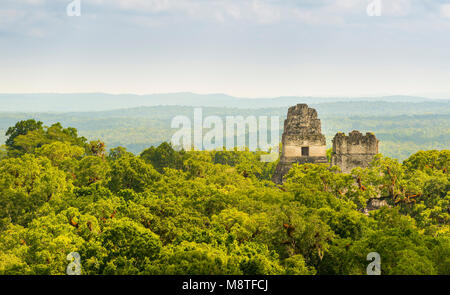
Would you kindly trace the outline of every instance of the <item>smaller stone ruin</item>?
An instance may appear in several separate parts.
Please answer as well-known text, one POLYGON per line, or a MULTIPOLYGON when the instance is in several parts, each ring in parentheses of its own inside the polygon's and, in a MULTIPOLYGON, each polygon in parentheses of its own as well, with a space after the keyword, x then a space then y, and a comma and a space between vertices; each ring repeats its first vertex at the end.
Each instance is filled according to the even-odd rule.
POLYGON ((373 158, 378 152, 378 147, 379 141, 372 132, 365 135, 358 131, 351 131, 347 137, 344 133, 337 133, 332 141, 333 143, 333 151, 331 165, 335 165, 340 167, 343 173, 350 173, 354 168, 359 167, 366 168, 373 159, 373 158))
POLYGON ((368 216, 371 211, 377 210, 383 207, 390 207, 386 200, 386 199, 377 198, 373 198, 368 200, 366 208, 363 211, 364 214, 368 216))

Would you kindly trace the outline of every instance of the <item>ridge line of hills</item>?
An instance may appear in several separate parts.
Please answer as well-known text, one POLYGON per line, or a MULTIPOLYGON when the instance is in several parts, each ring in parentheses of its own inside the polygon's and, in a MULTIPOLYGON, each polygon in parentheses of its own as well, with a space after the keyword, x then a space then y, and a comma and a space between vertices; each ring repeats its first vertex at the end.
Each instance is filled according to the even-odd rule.
POLYGON ((182 93, 139 95, 133 94, 77 93, 79 94, 61 94, 51 93, 29 94, 0 94, 0 112, 22 112, 26 113, 47 112, 83 112, 106 111, 143 107, 158 106, 212 107, 248 109, 253 109, 287 107, 300 103, 313 104, 370 102, 399 103, 421 103, 448 104, 450 99, 431 99, 423 97, 409 96, 355 97, 307 97, 285 96, 273 98, 242 98, 231 96, 224 94, 197 94, 184 92, 182 93))

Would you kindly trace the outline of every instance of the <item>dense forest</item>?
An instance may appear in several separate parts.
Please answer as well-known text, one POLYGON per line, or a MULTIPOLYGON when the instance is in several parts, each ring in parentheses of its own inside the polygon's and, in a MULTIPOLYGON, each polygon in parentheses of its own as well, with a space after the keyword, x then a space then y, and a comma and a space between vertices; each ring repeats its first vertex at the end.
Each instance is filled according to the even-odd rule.
MULTIPOLYGON (((418 150, 435 150, 447 149, 450 145, 450 100, 441 101, 413 102, 359 101, 332 102, 308 104, 317 110, 322 123, 322 130, 327 139, 328 147, 331 147, 331 140, 338 131, 348 133, 354 130, 358 130, 362 132, 374 132, 380 141, 380 151, 383 155, 403 161, 418 150)), ((170 129, 172 119, 179 114, 192 118, 194 110, 193 106, 154 106, 96 112, 56 113, 0 113, 0 142, 4 142, 8 137, 3 137, 8 127, 14 125, 18 121, 31 118, 51 124, 59 122, 65 126, 71 126, 77 129, 81 135, 90 140, 101 140, 109 147, 123 146, 129 151, 137 155, 150 146, 157 146, 164 142, 169 142, 176 129, 170 129)), ((225 116, 256 116, 279 117, 280 139, 288 107, 248 109, 226 107, 203 107, 203 116, 219 116, 225 120, 225 116)))
POLYGON ((339 168, 313 164, 295 165, 289 172, 283 185, 278 186, 270 181, 277 163, 264 163, 259 160, 262 152, 236 151, 176 151, 167 143, 147 148, 137 156, 121 146, 107 150, 102 140, 89 141, 72 128, 64 128, 59 122, 47 127, 40 121, 28 120, 12 124, 6 131, 6 143, 0 151, 0 274, 66 274, 67 255, 72 252, 80 253, 82 274, 293 274, 366 274, 368 252, 380 253, 382 274, 450 274, 450 203, 449 150, 417 151, 402 162, 379 154, 367 169, 356 168, 350 174, 336 173, 339 168), (374 198, 386 200, 389 206, 366 213, 365 209, 368 200, 374 198))

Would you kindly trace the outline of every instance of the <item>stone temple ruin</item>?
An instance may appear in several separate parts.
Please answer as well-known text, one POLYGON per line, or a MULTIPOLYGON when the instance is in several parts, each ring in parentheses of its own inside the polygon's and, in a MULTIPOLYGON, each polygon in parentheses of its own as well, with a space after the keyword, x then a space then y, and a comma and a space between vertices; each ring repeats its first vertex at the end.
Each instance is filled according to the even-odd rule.
MULTIPOLYGON (((284 131, 282 137, 282 147, 281 156, 272 180, 276 183, 280 184, 283 182, 283 178, 288 172, 294 163, 302 164, 307 163, 322 163, 327 164, 328 160, 326 154, 326 141, 325 137, 321 132, 321 122, 318 118, 317 111, 305 104, 299 104, 289 108, 287 118, 284 123, 284 131)), ((378 153, 378 141, 373 133, 368 133, 364 136, 358 131, 353 131, 347 136, 342 133, 337 133, 333 140, 333 151, 331 165, 338 165, 344 173, 349 173, 354 167, 367 167, 374 155, 378 153)))
POLYGON ((337 133, 333 140, 333 152, 331 164, 333 166, 335 165, 340 167, 343 173, 349 173, 356 167, 367 167, 377 153, 378 155, 378 141, 373 133, 367 133, 364 135, 358 131, 351 131, 348 136, 342 133, 337 133))
POLYGON ((287 118, 284 123, 284 131, 282 137, 282 146, 281 157, 272 180, 276 183, 282 183, 284 175, 289 171, 293 163, 297 163, 301 164, 308 163, 327 163, 326 150, 326 141, 325 137, 321 132, 321 124, 320 120, 315 109, 310 108, 305 104, 299 104, 289 108, 287 118))

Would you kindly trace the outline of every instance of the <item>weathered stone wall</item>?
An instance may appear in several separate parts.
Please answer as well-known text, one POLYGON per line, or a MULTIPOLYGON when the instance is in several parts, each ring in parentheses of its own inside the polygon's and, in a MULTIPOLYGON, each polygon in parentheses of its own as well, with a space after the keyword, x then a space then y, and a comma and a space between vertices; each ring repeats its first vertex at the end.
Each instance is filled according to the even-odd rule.
POLYGON ((349 173, 356 167, 367 167, 377 153, 378 155, 378 146, 379 142, 373 133, 367 133, 364 135, 358 131, 353 131, 347 136, 343 133, 337 133, 333 140, 333 153, 331 166, 338 165, 343 173, 349 173))
POLYGON ((391 207, 386 200, 387 199, 381 198, 372 198, 367 201, 367 205, 365 209, 361 211, 366 215, 369 216, 369 212, 380 209, 380 208, 385 207, 391 207))
POLYGON ((289 108, 287 118, 284 123, 284 131, 282 137, 282 148, 280 160, 272 180, 277 183, 282 183, 283 177, 289 170, 294 162, 299 164, 310 163, 327 163, 326 152, 326 142, 325 137, 321 132, 321 123, 316 110, 308 107, 306 104, 299 104, 289 108), (302 148, 306 149, 307 155, 302 154, 302 148))

